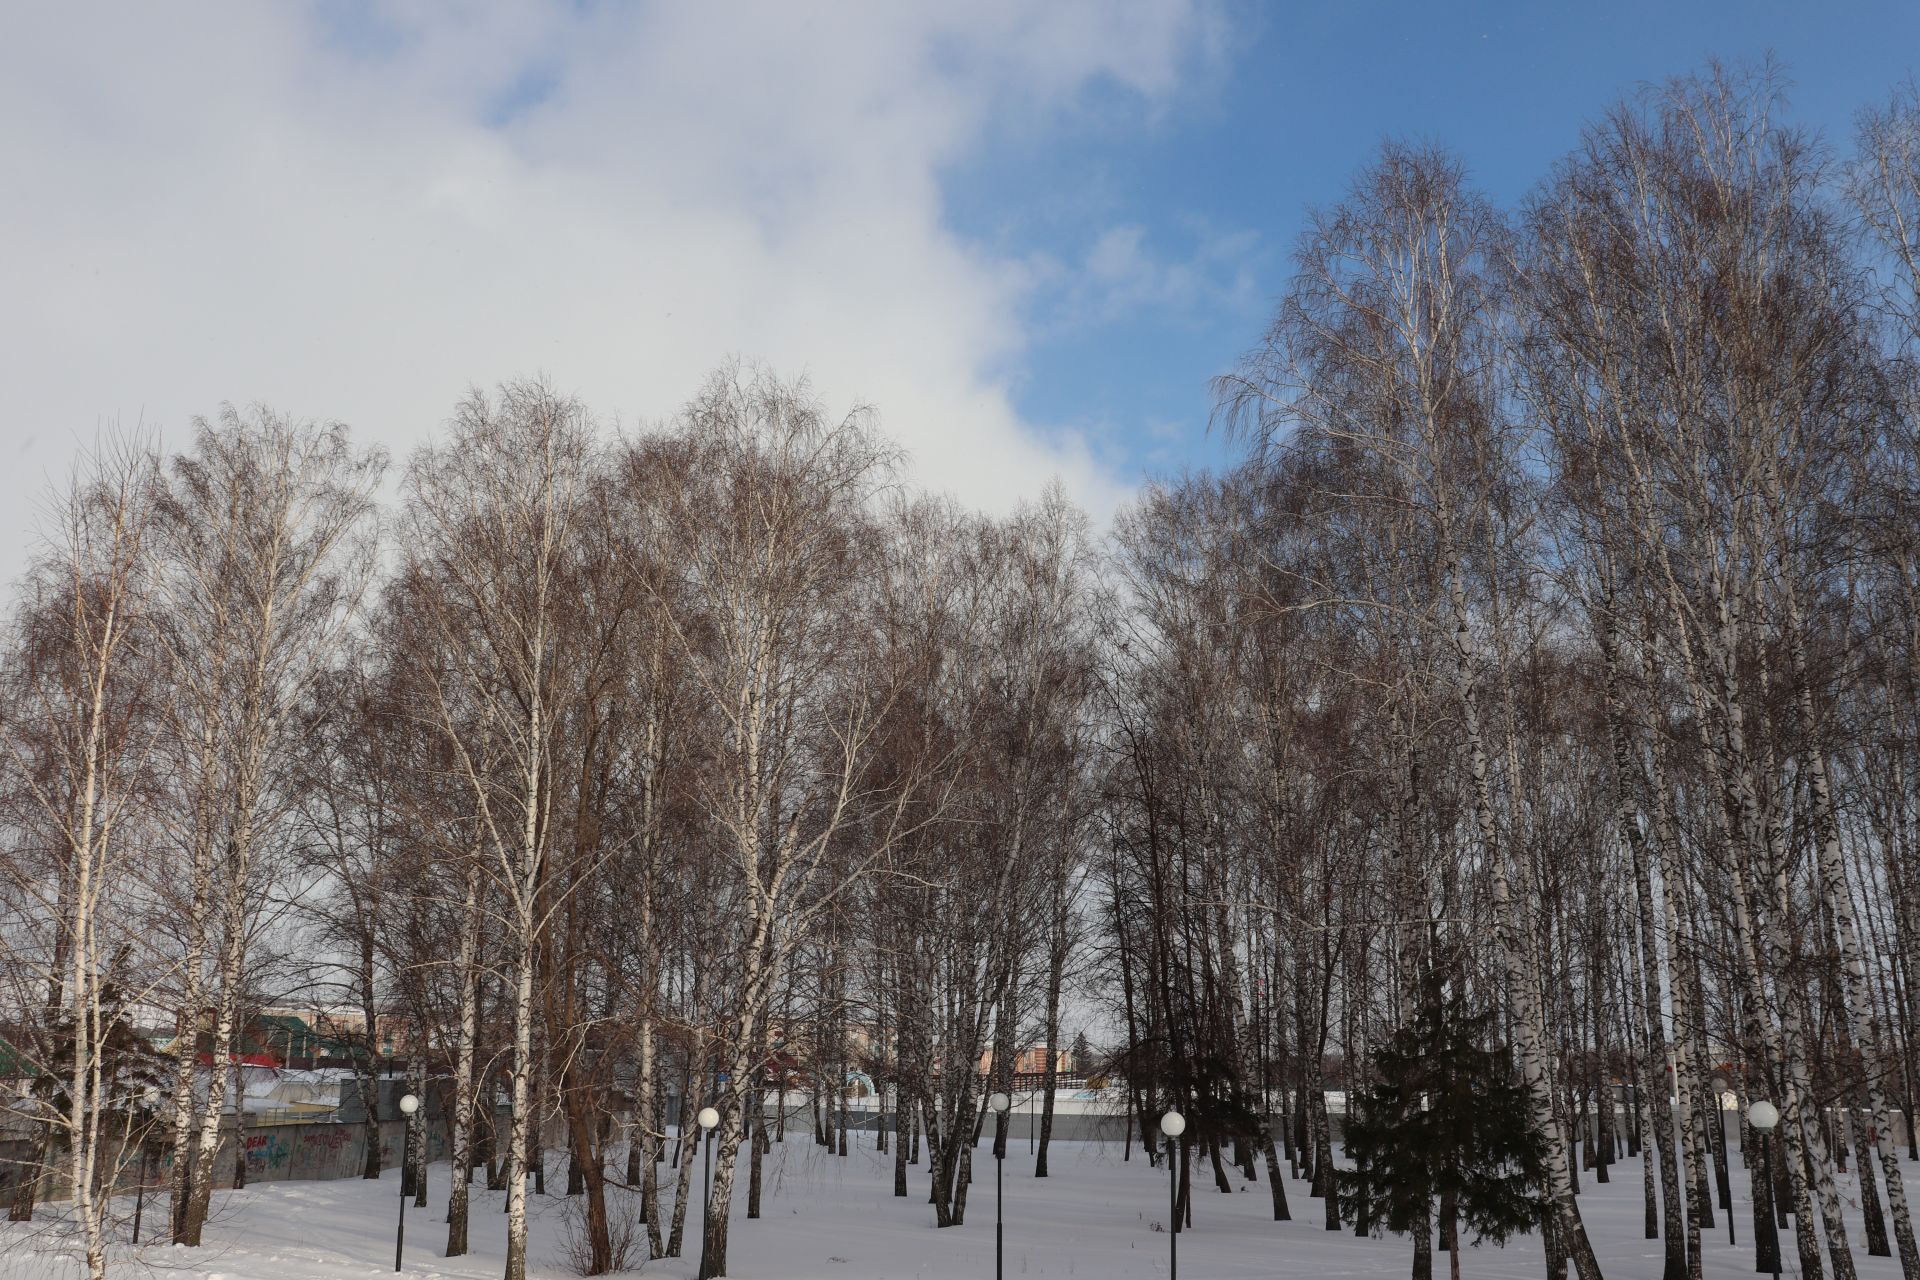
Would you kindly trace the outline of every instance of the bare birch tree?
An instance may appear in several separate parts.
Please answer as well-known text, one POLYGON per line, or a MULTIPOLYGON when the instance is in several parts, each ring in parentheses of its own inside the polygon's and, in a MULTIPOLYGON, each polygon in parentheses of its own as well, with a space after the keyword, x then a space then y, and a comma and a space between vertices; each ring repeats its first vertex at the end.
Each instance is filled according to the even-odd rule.
MULTIPOLYGON (((42 984, 48 1034, 38 1065, 49 1088, 36 1094, 46 1159, 63 1145, 72 1216, 89 1276, 106 1276, 110 1195, 130 1154, 139 1163, 147 1136, 142 1063, 125 1048, 125 1003, 148 994, 128 984, 153 971, 134 904, 141 901, 153 736, 152 688, 155 524, 161 483, 156 458, 136 439, 111 439, 80 460, 67 490, 57 498, 45 545, 27 581, 14 637, 7 720, 0 728, 9 769, 36 811, 32 825, 52 835, 47 864, 14 863, 7 887, 47 916, 52 927, 44 952, 19 957, 42 984)), ((33 937, 8 931, 6 951, 33 937)))
POLYGON ((217 421, 198 422, 192 452, 174 458, 164 510, 161 583, 172 777, 177 781, 170 823, 188 869, 178 913, 187 923, 180 965, 178 1049, 174 1085, 174 1231, 176 1243, 198 1245, 207 1214, 231 1063, 244 1005, 247 949, 267 872, 259 860, 283 838, 295 791, 304 710, 314 685, 334 664, 372 572, 371 493, 384 467, 383 455, 354 450, 343 426, 312 426, 261 409, 245 415, 228 408, 217 421), (203 1101, 194 1090, 203 1025, 211 1063, 203 1101))
POLYGON ((422 666, 429 683, 423 712, 435 721, 470 804, 482 871, 502 929, 510 1016, 507 1280, 523 1280, 526 1269, 526 1181, 533 1147, 537 960, 554 908, 549 876, 556 791, 553 732, 565 709, 566 672, 557 668, 568 604, 562 591, 572 537, 596 451, 584 409, 539 382, 507 384, 493 397, 475 391, 458 407, 449 444, 420 452, 409 466, 405 526, 413 561, 408 572, 426 581, 413 599, 441 654, 441 663, 422 666))

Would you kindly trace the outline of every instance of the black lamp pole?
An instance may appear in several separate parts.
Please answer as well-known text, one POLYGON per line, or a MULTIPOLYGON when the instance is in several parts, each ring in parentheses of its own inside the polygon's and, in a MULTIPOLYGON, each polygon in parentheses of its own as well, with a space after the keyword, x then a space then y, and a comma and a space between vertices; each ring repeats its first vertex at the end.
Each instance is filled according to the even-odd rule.
POLYGON ((1723 1098, 1731 1086, 1724 1077, 1716 1076, 1709 1082, 1713 1093, 1712 1111, 1715 1130, 1712 1140, 1717 1143, 1716 1149, 1718 1157, 1716 1172, 1721 1207, 1727 1214, 1730 1247, 1737 1247, 1735 1216, 1731 1204, 1730 1177, 1723 1098))
POLYGON ((145 1197, 151 1173, 153 1145, 150 1139, 143 1139, 143 1147, 140 1163, 140 1178, 136 1202, 136 1211, 132 1228, 132 1242, 136 1246, 139 1242, 145 1197))
POLYGON ((1779 1280, 1781 1272, 1781 1248, 1773 1207, 1776 1190, 1773 1171, 1772 1132, 1780 1119, 1779 1109, 1765 1100, 1752 1103, 1747 1112, 1747 1119, 1761 1144, 1763 1157, 1764 1197, 1769 1209, 1763 1217, 1758 1211, 1762 1201, 1761 1187, 1754 1187, 1754 1197, 1756 1209, 1756 1271, 1764 1272, 1770 1268, 1775 1280, 1779 1280))
POLYGON ((1177 1238, 1179 1230, 1179 1220, 1178 1179, 1175 1138, 1169 1135, 1167 1139, 1167 1154, 1170 1184, 1170 1280, 1177 1280, 1177 1238))
POLYGON ((1186 1124, 1184 1117, 1178 1111, 1170 1110, 1161 1117, 1160 1129, 1167 1139, 1167 1153, 1170 1183, 1170 1222, 1169 1226, 1170 1254, 1169 1280, 1177 1280, 1177 1239, 1180 1225, 1179 1178, 1176 1155, 1176 1140, 1184 1131, 1186 1124))
POLYGON ((1002 1208, 1004 1188, 1004 1155, 996 1150, 996 1280, 1002 1280, 1004 1273, 1003 1245, 1004 1241, 1004 1229, 1002 1208))
POLYGON ((411 1188, 407 1187, 404 1172, 407 1166, 407 1152, 410 1148, 415 1114, 419 1106, 419 1099, 409 1092, 401 1097, 398 1104, 404 1116, 403 1143, 401 1162, 402 1170, 396 1238, 395 1272, 402 1270, 405 1214, 411 1188))
POLYGON ((695 1120, 702 1132, 700 1138, 703 1154, 702 1237, 700 1264, 698 1272, 698 1280, 710 1280, 708 1249, 710 1203, 711 1147, 713 1132, 719 1121, 719 1115, 716 1109, 710 1106, 701 1109, 695 1120))
POLYGON ((136 1211, 132 1229, 132 1243, 138 1245, 140 1237, 145 1198, 157 1149, 151 1126, 157 1115, 160 1092, 157 1086, 148 1085, 143 1092, 143 1098, 146 1124, 143 1128, 141 1143, 140 1175, 136 1201, 136 1211))
MULTIPOLYGON (((1765 1175, 1770 1197, 1774 1188, 1771 1134, 1762 1134, 1763 1139, 1765 1175)), ((1776 1235, 1771 1252, 1772 1274, 1775 1280, 1780 1280, 1781 1272, 1780 1246, 1776 1235)))
POLYGON ((996 1115, 996 1130, 994 1148, 996 1163, 996 1280, 1002 1280, 1004 1273, 1004 1259, 1003 1254, 1004 1232, 1002 1208, 1003 1189, 1005 1121, 1012 1101, 1007 1093, 995 1090, 988 1098, 988 1106, 996 1115))

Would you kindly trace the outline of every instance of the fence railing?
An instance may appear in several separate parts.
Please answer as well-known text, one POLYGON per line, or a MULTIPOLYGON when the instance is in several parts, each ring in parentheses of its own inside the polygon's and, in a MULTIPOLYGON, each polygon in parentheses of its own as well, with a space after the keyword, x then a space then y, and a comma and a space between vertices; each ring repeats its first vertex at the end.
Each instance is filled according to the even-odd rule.
MULTIPOLYGON (((310 1112, 287 1108, 249 1114, 244 1129, 224 1125, 214 1163, 215 1187, 231 1186, 237 1160, 244 1159, 247 1183, 360 1177, 366 1162, 367 1125, 314 1119, 310 1112)), ((60 1151, 43 1152, 35 1139, 0 1131, 0 1205, 9 1202, 22 1177, 38 1177, 37 1200, 65 1200, 69 1192, 60 1151)), ((1128 1119, 1123 1109, 1091 1107, 1060 1111, 1054 1116, 1052 1137, 1065 1141, 1117 1141, 1127 1136, 1128 1119)), ((114 1172, 113 1185, 116 1192, 133 1192, 144 1176, 150 1189, 164 1188, 169 1182, 173 1154, 167 1151, 143 1170, 139 1152, 129 1149, 114 1172)), ((779 1107, 773 1094, 766 1096, 766 1121, 779 1120, 788 1134, 809 1132, 814 1122, 810 1101, 797 1091, 788 1091, 786 1108, 779 1107)), ((868 1099, 847 1099, 846 1124, 850 1131, 892 1130, 896 1117, 868 1099)), ((405 1139, 405 1123, 390 1119, 378 1127, 381 1168, 397 1165, 405 1139)), ((429 1162, 448 1158, 446 1126, 437 1120, 424 1126, 429 1162)), ((1010 1136, 1021 1141, 1040 1124, 1034 1112, 1024 1109, 1009 1115, 1010 1136)), ((1892 1140, 1907 1146, 1905 1116, 1894 1112, 1892 1140)), ((1337 1135, 1343 1126, 1343 1117, 1336 1113, 1328 1116, 1337 1135)), ((838 1128, 839 1116, 825 1107, 830 1128, 838 1128)), ((1730 1111, 1722 1116, 1732 1138, 1735 1119, 1730 1111)), ((556 1145, 565 1141, 557 1129, 550 1137, 556 1145)))

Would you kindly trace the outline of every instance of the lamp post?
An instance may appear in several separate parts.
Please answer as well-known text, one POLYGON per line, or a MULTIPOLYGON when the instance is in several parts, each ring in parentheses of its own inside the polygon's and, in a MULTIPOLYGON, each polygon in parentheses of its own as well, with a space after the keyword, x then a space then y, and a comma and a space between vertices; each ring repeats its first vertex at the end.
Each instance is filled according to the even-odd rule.
MULTIPOLYGON (((996 1175, 996 1280, 1003 1280, 1003 1217, 1002 1213, 1004 1152, 1002 1143, 995 1141, 996 1175)), ((1011 1104, 1008 1093, 996 1091, 989 1096, 988 1103, 997 1118, 1005 1116, 1011 1104)))
POLYGON ((1170 1222, 1169 1226, 1170 1254, 1169 1280, 1177 1280, 1177 1240, 1180 1212, 1178 1192, 1178 1174, 1176 1158, 1176 1139, 1185 1131, 1186 1123, 1183 1115, 1176 1110, 1169 1110, 1162 1116, 1159 1128, 1167 1140, 1167 1152, 1170 1180, 1170 1222))
POLYGON ((698 1274, 700 1280, 709 1280, 708 1257, 708 1235, 709 1221, 712 1132, 720 1121, 719 1112, 713 1106, 706 1106, 699 1111, 696 1118, 698 1126, 702 1130, 701 1141, 703 1156, 702 1236, 701 1257, 698 1274))
MULTIPOLYGON (((1747 1120, 1759 1134, 1763 1151, 1763 1166, 1769 1207, 1774 1194, 1771 1135, 1781 1116, 1775 1104, 1762 1100, 1753 1103, 1747 1111, 1747 1120)), ((1759 1237, 1756 1242, 1756 1271, 1771 1271, 1775 1280, 1779 1280, 1781 1272, 1780 1246, 1774 1215, 1770 1207, 1764 1218, 1756 1214, 1756 1224, 1764 1222, 1764 1227, 1758 1227, 1759 1237)))
POLYGON ((1730 1247, 1737 1246, 1735 1219, 1731 1204, 1729 1157, 1726 1147, 1724 1106, 1722 1101, 1731 1084, 1722 1076, 1716 1075, 1710 1082, 1713 1093, 1713 1113, 1718 1156, 1717 1175, 1721 1206, 1727 1215, 1730 1247))
POLYGON ((410 1148, 414 1115, 420 1107, 420 1099, 412 1093, 408 1093, 399 1098, 398 1105, 405 1121, 403 1142, 401 1191, 400 1195, 396 1238, 395 1273, 402 1269, 402 1255, 404 1239, 404 1223, 409 1189, 405 1185, 404 1171, 406 1166, 405 1152, 410 1148))
POLYGON ((142 1101, 146 1114, 142 1128, 139 1181, 137 1190, 136 1209, 132 1229, 132 1243, 138 1245, 140 1236, 145 1197, 150 1176, 154 1145, 151 1134, 152 1121, 157 1113, 160 1096, 158 1086, 148 1085, 142 1092, 142 1101))

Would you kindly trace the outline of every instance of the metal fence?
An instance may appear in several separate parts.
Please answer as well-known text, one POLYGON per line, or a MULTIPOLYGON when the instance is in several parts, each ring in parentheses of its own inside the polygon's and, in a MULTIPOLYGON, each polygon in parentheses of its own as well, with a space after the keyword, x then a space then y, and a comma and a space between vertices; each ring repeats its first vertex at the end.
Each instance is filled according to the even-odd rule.
MULTIPOLYGON (((225 1125, 214 1164, 215 1187, 231 1186, 237 1143, 244 1154, 247 1182, 357 1178, 364 1169, 368 1132, 366 1124, 307 1120, 275 1123, 301 1114, 255 1113, 242 1131, 225 1125)), ((42 1154, 33 1139, 0 1133, 0 1204, 8 1203, 21 1177, 41 1177, 38 1200, 64 1200, 68 1195, 64 1160, 59 1150, 42 1154)), ((1091 1106, 1060 1110, 1053 1119, 1052 1137, 1066 1141, 1121 1141, 1130 1134, 1127 1116, 1118 1110, 1091 1106)), ((791 1134, 811 1132, 814 1115, 803 1094, 789 1093, 784 1109, 769 1095, 765 1117, 791 1134)), ((846 1122, 848 1130, 870 1134, 880 1128, 893 1130, 895 1115, 874 1108, 872 1099, 848 1100, 846 1122)), ((378 1134, 383 1169, 397 1166, 405 1138, 405 1122, 393 1120, 380 1123, 378 1134)), ((1029 1142, 1041 1127, 1036 1108, 1016 1107, 1009 1117, 1009 1139, 1029 1142)), ((424 1124, 429 1162, 449 1158, 446 1126, 436 1117, 424 1124)), ((143 1176, 136 1153, 128 1152, 113 1180, 116 1191, 134 1192, 143 1176)), ((173 1154, 167 1152, 145 1173, 150 1189, 168 1185, 173 1154)), ((1897 1112, 1892 1115, 1894 1142, 1907 1146, 1905 1117, 1897 1112)), ((1730 1139, 1737 1138, 1732 1113, 1723 1115, 1730 1139)), ((564 1145, 564 1135, 555 1127, 548 1146, 564 1145)), ((1336 1138, 1342 1127, 1343 1116, 1329 1115, 1336 1138)), ((503 1110, 497 1121, 504 1133, 508 1117, 503 1110)), ((838 1116, 831 1114, 830 1128, 838 1129, 838 1116)), ((678 1115, 677 1105, 666 1114, 678 1115)))

